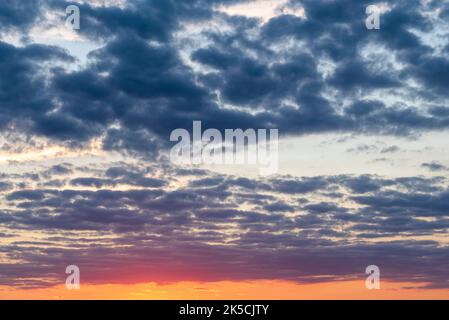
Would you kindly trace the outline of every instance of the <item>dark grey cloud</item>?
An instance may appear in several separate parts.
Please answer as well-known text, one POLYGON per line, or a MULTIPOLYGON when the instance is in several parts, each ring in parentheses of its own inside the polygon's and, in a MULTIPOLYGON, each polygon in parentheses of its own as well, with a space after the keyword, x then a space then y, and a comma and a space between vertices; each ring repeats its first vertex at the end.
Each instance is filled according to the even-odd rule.
POLYGON ((419 193, 404 193, 396 191, 385 192, 381 192, 375 195, 369 196, 355 196, 351 198, 359 204, 367 206, 366 210, 370 210, 373 212, 382 212, 387 211, 394 215, 432 217, 447 216, 448 210, 446 203, 449 195, 448 191, 444 190, 435 194, 419 193))
POLYGON ((16 126, 20 124, 26 133, 31 132, 39 132, 38 126, 39 120, 47 119, 46 113, 52 110, 52 105, 51 100, 55 98, 51 93, 51 89, 46 90, 45 85, 48 79, 41 68, 41 64, 52 61, 73 61, 73 58, 63 50, 57 47, 36 44, 32 44, 24 47, 16 47, 4 42, 0 42, 0 55, 1 59, 0 68, 1 77, 0 82, 0 128, 5 131, 12 125, 16 126))
MULTIPOLYGON (((439 103, 444 95, 446 57, 438 56, 412 32, 411 28, 430 33, 433 23, 423 12, 426 8, 418 1, 387 1, 393 10, 382 14, 382 30, 370 33, 364 26, 365 8, 369 1, 302 1, 308 19, 289 15, 277 16, 261 27, 255 19, 227 16, 214 10, 216 5, 234 3, 238 1, 129 1, 124 7, 80 5, 83 25, 79 32, 85 37, 102 41, 106 45, 90 54, 90 62, 83 70, 71 71, 55 68, 45 76, 38 68, 41 61, 70 60, 70 56, 56 48, 36 45, 18 48, 3 43, 0 52, 8 63, 1 74, 10 81, 3 83, 2 112, 0 119, 3 128, 20 119, 29 121, 22 131, 77 145, 98 136, 105 136, 103 143, 105 150, 120 150, 129 154, 156 157, 159 150, 167 147, 168 134, 175 128, 190 128, 192 120, 202 120, 205 126, 217 128, 279 128, 282 134, 300 134, 335 131, 407 134, 449 127, 449 115, 443 102, 438 113, 434 108, 428 112, 411 105, 415 91, 408 89, 406 79, 420 82, 422 96, 439 103), (203 22, 215 18, 233 27, 224 33, 208 30, 201 35, 210 41, 205 47, 198 41, 190 59, 201 65, 213 68, 213 72, 194 71, 181 58, 181 50, 173 35, 189 22, 203 22), (361 48, 368 44, 379 47, 384 46, 405 65, 401 72, 392 68, 378 71, 362 57, 361 48), (360 97, 378 95, 380 90, 410 98, 402 104, 388 105, 375 100, 360 97), (336 70, 325 78, 318 68, 323 59, 332 59, 336 70), (285 39, 303 42, 302 49, 281 49, 285 39), (338 98, 355 100, 342 113, 338 98), (224 102, 241 107, 241 109, 224 109, 220 104, 217 91, 224 102), (45 94, 36 94, 41 83, 46 83, 45 94), (328 90, 336 90, 336 101, 327 95, 328 90), (287 100, 296 104, 297 109, 284 104, 287 100), (256 114, 248 112, 255 107, 261 111, 256 114), (120 129, 112 129, 111 124, 120 124, 120 129)), ((24 25, 38 23, 44 10, 61 11, 69 2, 42 1, 38 10, 28 10, 32 2, 2 4, 4 10, 35 12, 24 25)))
POLYGON ((424 163, 421 165, 422 167, 430 170, 431 171, 437 172, 440 171, 445 171, 449 170, 449 168, 444 165, 441 164, 437 162, 432 162, 428 163, 424 163))
POLYGON ((4 33, 8 31, 24 31, 30 28, 36 21, 40 16, 42 12, 42 2, 35 0, 12 0, 10 1, 5 1, 0 4, 0 32, 4 33))

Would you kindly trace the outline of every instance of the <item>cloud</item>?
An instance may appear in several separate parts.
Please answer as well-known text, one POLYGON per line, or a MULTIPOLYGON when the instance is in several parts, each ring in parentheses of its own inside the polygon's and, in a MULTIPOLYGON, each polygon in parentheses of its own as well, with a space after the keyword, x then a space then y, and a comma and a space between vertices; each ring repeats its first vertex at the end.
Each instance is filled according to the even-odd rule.
MULTIPOLYGON (((409 177, 390 179, 374 176, 329 176, 298 178, 284 176, 268 179, 250 179, 204 172, 201 179, 185 176, 188 182, 180 184, 169 172, 178 172, 172 167, 154 163, 151 167, 121 163, 114 166, 94 170, 90 177, 85 169, 72 167, 73 172, 58 176, 66 181, 63 188, 6 191, 3 195, 7 210, 0 213, 0 222, 12 235, 24 232, 40 232, 46 236, 23 242, 12 236, 0 250, 7 259, 0 266, 0 283, 24 287, 43 287, 60 282, 65 265, 74 263, 81 267, 85 283, 105 283, 154 281, 158 282, 194 280, 198 281, 280 279, 309 283, 361 277, 364 266, 375 262, 381 266, 386 279, 420 283, 427 282, 431 286, 446 286, 447 247, 436 241, 420 241, 418 236, 444 234, 449 227, 446 183, 442 178, 409 177), (137 176, 144 177, 149 174, 152 182, 165 181, 161 183, 146 185, 138 183, 137 176), (410 239, 382 241, 386 237, 392 237, 405 234, 410 239), (20 264, 6 262, 13 257, 22 259, 20 264), (73 174, 85 173, 83 178, 73 179, 73 174), (295 195, 308 195, 308 201, 303 201, 295 195), (434 217, 430 222, 421 217, 434 217), (70 182, 78 187, 72 190, 70 182), (373 243, 372 238, 381 239, 373 243)), ((4 181, 31 178, 5 175, 4 181)))
POLYGON ((25 31, 31 27, 36 21, 40 15, 42 7, 38 1, 28 0, 18 1, 14 1, 2 2, 0 5, 0 19, 1 33, 7 32, 13 30, 18 30, 25 31))
MULTIPOLYGON (((284 14, 274 17, 261 27, 250 18, 225 15, 215 10, 216 5, 236 3, 238 1, 132 1, 125 6, 80 4, 83 22, 80 32, 83 37, 104 43, 103 47, 90 53, 89 63, 79 71, 51 68, 46 75, 38 68, 41 61, 72 60, 59 48, 35 45, 19 48, 3 43, 0 51, 5 61, 14 55, 15 59, 3 67, 3 74, 11 73, 9 87, 3 90, 3 110, 0 121, 5 127, 24 118, 31 123, 21 130, 75 146, 101 136, 104 150, 118 150, 129 154, 155 157, 168 147, 168 134, 175 128, 188 128, 193 120, 201 119, 206 126, 221 129, 234 127, 247 128, 279 128, 282 134, 298 135, 317 132, 368 132, 401 135, 449 127, 449 115, 445 112, 426 111, 413 103, 415 91, 409 88, 406 79, 420 82, 420 91, 429 99, 436 100, 443 96, 445 57, 432 55, 432 48, 425 45, 410 29, 431 33, 433 22, 423 12, 426 8, 419 2, 388 2, 392 9, 382 15, 382 28, 388 32, 368 32, 363 24, 365 1, 328 1, 324 4, 311 1, 302 3, 307 18, 284 14), (226 32, 212 30, 198 32, 191 40, 201 37, 208 41, 196 41, 190 56, 191 61, 214 70, 192 69, 183 56, 185 50, 176 38, 185 25, 216 19, 230 27, 226 32), (401 68, 380 69, 367 60, 361 49, 369 45, 386 48, 403 63, 401 68), (369 98, 381 91, 405 98, 402 105, 388 104, 369 98), (294 49, 281 45, 285 37, 305 44, 294 49), (322 62, 328 58, 335 68, 327 71, 328 77, 321 71, 322 62), (357 100, 341 112, 340 98, 357 100), (33 96, 43 81, 46 85, 45 96, 33 96), (18 103, 20 112, 9 112, 12 108, 8 101, 18 103), (223 103, 240 107, 231 109, 224 107, 223 103)), ((45 1, 44 12, 59 12, 65 3, 45 1)), ((3 4, 4 10, 16 10, 14 1, 10 6, 3 4)), ((29 17, 27 24, 39 24, 37 19, 29 17)), ((34 15, 43 15, 38 9, 34 15)))

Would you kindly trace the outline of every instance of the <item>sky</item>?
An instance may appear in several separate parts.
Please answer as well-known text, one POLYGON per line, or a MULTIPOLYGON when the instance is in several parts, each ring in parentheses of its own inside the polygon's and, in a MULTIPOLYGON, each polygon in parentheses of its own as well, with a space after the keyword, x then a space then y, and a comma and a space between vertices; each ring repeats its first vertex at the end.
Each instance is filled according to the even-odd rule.
POLYGON ((67 2, 62 0, 13 0, 0 2, 0 299, 449 299, 449 105, 449 0, 370 1, 360 0, 104 0, 67 2), (254 165, 182 165, 170 162, 170 132, 180 128, 191 131, 193 121, 201 121, 204 129, 277 129, 279 133, 279 171, 264 177, 254 165), (381 290, 367 290, 365 269, 372 264, 380 268, 381 290), (381 9, 379 29, 368 30, 365 24, 367 6, 374 4, 381 9), (69 291, 65 286, 69 264, 79 266, 81 289, 69 291), (80 29, 66 26, 66 7, 73 4, 80 8, 80 29))

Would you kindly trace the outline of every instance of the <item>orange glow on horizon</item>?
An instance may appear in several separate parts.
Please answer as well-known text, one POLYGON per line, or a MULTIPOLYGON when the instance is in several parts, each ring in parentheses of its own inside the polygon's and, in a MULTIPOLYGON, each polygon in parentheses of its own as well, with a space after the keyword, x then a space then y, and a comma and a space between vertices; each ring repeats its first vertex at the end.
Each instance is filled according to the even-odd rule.
POLYGON ((129 285, 82 285, 80 290, 68 290, 63 286, 42 289, 18 290, 10 287, 0 286, 0 299, 39 300, 47 299, 54 300, 92 300, 96 299, 115 300, 182 300, 186 299, 197 300, 309 300, 315 299, 322 300, 329 300, 333 299, 340 300, 354 299, 358 300, 387 299, 449 299, 449 291, 445 289, 426 289, 414 288, 418 284, 390 282, 383 281, 380 290, 367 290, 364 286, 364 281, 351 281, 311 284, 301 284, 284 281, 260 281, 236 282, 227 281, 210 283, 190 282, 181 282, 172 284, 158 285, 153 283, 129 285))

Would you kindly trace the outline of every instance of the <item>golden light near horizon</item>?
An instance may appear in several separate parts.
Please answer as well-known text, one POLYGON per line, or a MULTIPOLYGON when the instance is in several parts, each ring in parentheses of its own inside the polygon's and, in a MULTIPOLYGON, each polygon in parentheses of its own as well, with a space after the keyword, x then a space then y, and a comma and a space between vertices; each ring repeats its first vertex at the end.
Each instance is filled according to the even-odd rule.
POLYGON ((449 3, 426 0, 409 2, 337 0, 190 0, 81 0, 73 4, 44 0, 36 1, 7 1, 0 5, 0 253, 0 299, 105 300, 170 300, 181 299, 248 300, 449 299, 449 147, 449 117, 447 81, 449 77, 449 3))
POLYGON ((237 282, 227 281, 204 283, 206 282, 182 282, 167 284, 144 283, 129 285, 124 284, 82 285, 80 290, 68 290, 63 286, 58 286, 42 289, 12 290, 0 286, 0 299, 27 299, 31 298, 42 300, 95 300, 99 299, 110 300, 250 300, 382 300, 390 299, 401 300, 444 300, 449 299, 449 293, 443 289, 422 289, 411 283, 383 282, 382 290, 367 290, 364 286, 364 281, 344 281, 312 284, 281 281, 263 280, 259 281, 243 281, 237 282))

